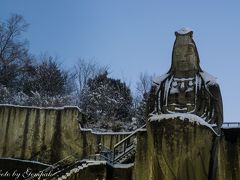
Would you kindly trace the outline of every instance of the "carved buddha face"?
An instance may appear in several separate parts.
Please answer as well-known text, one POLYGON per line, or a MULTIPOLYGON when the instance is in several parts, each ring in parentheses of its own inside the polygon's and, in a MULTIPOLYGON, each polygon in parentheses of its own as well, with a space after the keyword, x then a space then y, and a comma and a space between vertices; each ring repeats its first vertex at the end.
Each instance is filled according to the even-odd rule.
POLYGON ((197 68, 197 58, 195 53, 194 46, 193 44, 188 44, 184 45, 179 45, 175 46, 173 57, 173 65, 175 74, 181 76, 192 74, 196 72, 197 68))

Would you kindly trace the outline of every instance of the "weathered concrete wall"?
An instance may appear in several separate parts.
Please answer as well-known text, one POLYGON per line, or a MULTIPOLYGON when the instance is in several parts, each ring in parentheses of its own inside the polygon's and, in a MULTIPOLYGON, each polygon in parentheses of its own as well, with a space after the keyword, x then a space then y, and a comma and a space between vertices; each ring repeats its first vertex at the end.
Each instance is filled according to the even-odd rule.
POLYGON ((100 143, 107 147, 112 148, 114 144, 129 134, 130 133, 108 134, 93 133, 89 130, 80 130, 78 122, 82 120, 83 116, 79 109, 74 107, 56 108, 42 108, 6 106, 2 105, 0 109, 0 157, 10 157, 31 160, 36 160, 42 162, 51 164, 70 156, 81 159, 91 154, 94 154, 97 150, 97 145, 100 143))
POLYGON ((133 174, 133 180, 159 180, 157 179, 165 180, 177 179, 179 180, 184 179, 188 180, 195 179, 203 180, 210 179, 214 173, 214 169, 211 165, 213 161, 212 151, 214 142, 216 143, 216 180, 240 180, 240 129, 222 129, 222 136, 216 139, 216 135, 207 127, 176 119, 168 120, 159 121, 152 122, 148 124, 148 131, 139 131, 137 137, 137 152, 135 158, 135 164, 133 174))
POLYGON ((81 138, 83 141, 83 157, 87 157, 88 155, 92 155, 98 152, 98 145, 101 143, 103 146, 108 147, 112 150, 115 144, 123 139, 131 133, 128 132, 124 133, 118 132, 120 133, 99 133, 93 132, 90 130, 81 130, 81 138))
POLYGON ((135 164, 134 180, 142 180, 146 179, 151 180, 176 180, 174 179, 183 180, 204 180, 208 179, 210 161, 212 145, 212 142, 215 135, 210 129, 204 126, 200 126, 189 122, 176 119, 169 119, 165 120, 149 122, 147 128, 147 133, 140 132, 138 137, 137 152, 135 164))
POLYGON ((136 151, 134 168, 133 173, 133 179, 136 180, 146 180, 148 176, 149 172, 148 171, 150 170, 149 165, 149 156, 151 155, 148 155, 148 144, 147 131, 138 131, 137 134, 137 144, 136 151))
POLYGON ((117 165, 113 165, 115 166, 113 167, 109 165, 107 167, 107 180, 132 180, 133 166, 133 164, 124 164, 126 165, 119 164, 121 165, 115 164, 117 165))
POLYGON ((222 131, 223 135, 222 135, 219 143, 218 154, 218 159, 217 178, 219 180, 239 180, 240 178, 240 129, 222 129, 222 131))

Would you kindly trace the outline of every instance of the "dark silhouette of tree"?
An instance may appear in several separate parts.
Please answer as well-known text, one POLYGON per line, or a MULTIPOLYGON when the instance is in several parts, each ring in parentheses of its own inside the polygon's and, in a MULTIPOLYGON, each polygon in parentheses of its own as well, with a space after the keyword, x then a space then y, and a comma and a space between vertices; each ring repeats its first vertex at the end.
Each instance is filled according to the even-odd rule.
POLYGON ((22 35, 27 29, 28 25, 25 21, 23 17, 20 15, 13 15, 5 22, 0 21, 0 83, 6 87, 12 89, 10 88, 16 87, 16 90, 17 89, 21 88, 20 84, 17 84, 22 80, 20 79, 24 76, 23 74, 28 71, 31 67, 31 57, 28 52, 27 41, 22 39, 22 35))
POLYGON ((68 74, 67 72, 62 70, 57 62, 57 59, 50 56, 49 57, 45 55, 45 56, 42 57, 42 61, 38 64, 36 65, 34 75, 32 79, 30 80, 29 84, 32 85, 28 88, 32 90, 30 91, 37 92, 43 96, 62 96, 67 94, 67 91, 66 86, 68 78, 68 74))

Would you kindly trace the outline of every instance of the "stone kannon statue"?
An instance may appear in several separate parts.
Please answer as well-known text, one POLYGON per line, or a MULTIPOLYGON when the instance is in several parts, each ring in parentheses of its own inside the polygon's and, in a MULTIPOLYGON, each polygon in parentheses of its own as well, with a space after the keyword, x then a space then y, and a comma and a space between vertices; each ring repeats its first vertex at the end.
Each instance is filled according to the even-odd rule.
POLYGON ((198 52, 194 40, 192 39, 193 31, 184 28, 174 33, 176 37, 172 53, 172 63, 169 71, 158 79, 159 80, 154 81, 151 90, 148 104, 147 109, 147 114, 160 114, 183 113, 187 113, 194 114, 200 117, 210 124, 216 124, 215 128, 217 131, 220 130, 223 120, 223 111, 222 100, 220 91, 219 86, 216 81, 214 77, 210 75, 201 69, 199 62, 200 62, 198 52))

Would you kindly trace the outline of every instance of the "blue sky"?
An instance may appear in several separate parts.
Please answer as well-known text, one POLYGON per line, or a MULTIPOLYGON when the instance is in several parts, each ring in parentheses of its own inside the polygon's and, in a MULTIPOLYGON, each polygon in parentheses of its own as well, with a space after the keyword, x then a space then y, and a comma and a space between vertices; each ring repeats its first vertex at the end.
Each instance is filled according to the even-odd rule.
POLYGON ((240 121, 238 113, 240 100, 240 82, 239 78, 240 74, 240 43, 240 10, 239 12, 240 4, 237 0, 227 1, 221 0, 185 1, 137 0, 23 0, 0 0, 1 4, 0 9, 0 16, 1 20, 6 20, 11 14, 15 13, 23 15, 26 20, 30 25, 29 29, 24 35, 30 42, 29 46, 32 53, 37 55, 44 52, 48 52, 51 55, 60 57, 63 66, 68 68, 72 67, 79 57, 88 60, 93 59, 101 65, 107 65, 111 67, 111 76, 117 78, 123 79, 133 87, 138 79, 140 73, 145 72, 158 75, 164 74, 170 66, 172 46, 175 38, 174 32, 182 27, 188 27, 194 30, 194 38, 200 55, 201 65, 202 69, 217 77, 221 88, 224 106, 224 113, 225 121, 240 121))

